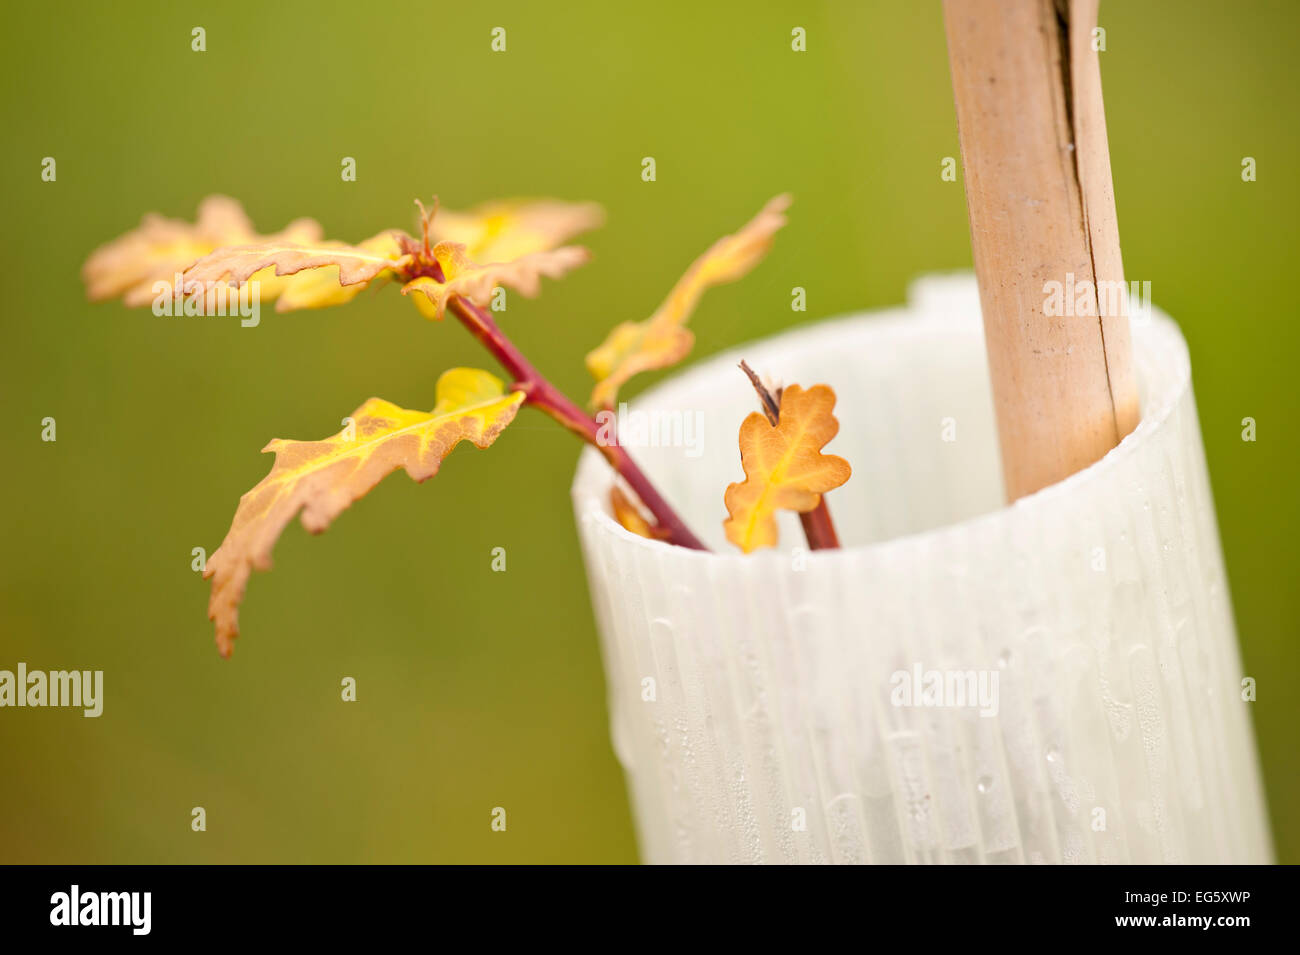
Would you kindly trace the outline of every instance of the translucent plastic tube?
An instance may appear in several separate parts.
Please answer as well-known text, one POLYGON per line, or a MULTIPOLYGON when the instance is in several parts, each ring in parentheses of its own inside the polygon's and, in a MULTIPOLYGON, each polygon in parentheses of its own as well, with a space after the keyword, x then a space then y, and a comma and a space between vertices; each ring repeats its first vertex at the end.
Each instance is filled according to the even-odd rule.
POLYGON ((573 494, 606 667, 614 747, 627 775, 644 860, 651 862, 1091 863, 1268 862, 1270 841, 1184 341, 1173 323, 1159 314, 1133 324, 1143 410, 1141 425, 1101 462, 1010 507, 1004 506, 977 291, 972 277, 923 279, 907 307, 816 324, 724 354, 672 379, 634 404, 650 425, 623 430, 673 445, 632 448, 634 455, 714 553, 695 552, 636 537, 609 515, 610 470, 590 449, 579 464, 573 494), (828 449, 850 460, 854 477, 828 498, 844 549, 807 553, 796 518, 783 522, 780 551, 741 556, 722 536, 723 489, 740 478, 737 428, 755 406, 754 392, 735 366, 739 359, 788 382, 832 384, 842 431, 828 449))

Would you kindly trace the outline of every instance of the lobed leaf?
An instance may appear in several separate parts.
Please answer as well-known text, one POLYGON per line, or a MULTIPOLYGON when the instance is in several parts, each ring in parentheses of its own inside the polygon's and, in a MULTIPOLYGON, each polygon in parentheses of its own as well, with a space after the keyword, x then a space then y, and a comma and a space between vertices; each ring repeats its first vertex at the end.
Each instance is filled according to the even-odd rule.
POLYGON ((600 205, 591 202, 575 203, 544 199, 538 200, 513 199, 487 202, 464 213, 441 209, 429 227, 433 240, 444 240, 464 245, 469 259, 479 262, 502 262, 555 248, 574 236, 604 224, 604 213, 600 205))
MULTIPOLYGON (((348 303, 373 282, 393 278, 395 274, 392 269, 382 269, 368 281, 342 285, 340 266, 331 264, 323 267, 306 269, 286 278, 286 286, 277 299, 276 309, 279 313, 303 309, 316 309, 348 303)), ((357 244, 357 248, 391 259, 399 259, 404 255, 398 232, 388 230, 357 244)))
POLYGON ((541 276, 558 277, 587 260, 586 250, 555 245, 602 222, 603 212, 595 203, 568 203, 555 200, 510 200, 488 203, 466 213, 427 211, 421 206, 424 241, 420 243, 398 230, 386 231, 355 245, 322 240, 320 226, 312 220, 297 220, 280 234, 259 236, 237 201, 216 195, 203 201, 196 224, 147 215, 139 228, 98 249, 82 268, 89 296, 95 301, 122 295, 129 306, 145 305, 157 298, 156 282, 173 283, 177 274, 191 295, 204 290, 204 314, 231 288, 256 279, 263 302, 278 298, 277 312, 324 307, 350 302, 364 287, 379 280, 396 279, 408 284, 402 291, 421 291, 414 301, 430 318, 441 318, 447 300, 455 293, 485 305, 496 285, 508 285, 530 298, 539 292, 541 276), (430 236, 443 239, 431 249, 430 236))
POLYGON ((444 275, 444 282, 428 276, 417 277, 402 287, 402 294, 417 293, 412 301, 426 318, 441 320, 448 300, 453 295, 459 295, 482 306, 488 305, 494 288, 500 285, 511 287, 526 297, 535 297, 540 291, 540 277, 558 278, 589 260, 589 254, 585 248, 572 246, 527 254, 514 260, 478 265, 469 259, 465 246, 458 243, 443 241, 433 247, 433 254, 444 275))
POLYGON ((196 283, 204 286, 225 281, 240 286, 256 273, 273 268, 275 276, 289 276, 308 269, 337 267, 337 281, 345 286, 367 283, 385 271, 402 270, 412 261, 409 255, 392 256, 383 251, 337 242, 306 242, 279 241, 218 249, 195 262, 182 276, 187 288, 196 283))
POLYGON ((513 419, 525 396, 520 392, 506 393, 501 380, 483 370, 459 368, 445 372, 436 384, 437 403, 430 413, 408 410, 378 398, 369 399, 353 413, 351 426, 323 441, 272 440, 263 450, 275 453, 275 463, 267 476, 242 497, 228 534, 208 562, 204 577, 213 579, 208 616, 215 622, 217 645, 223 656, 229 656, 239 632, 238 613, 252 569, 269 570, 273 546, 290 520, 301 512, 301 523, 309 532, 318 533, 387 475, 400 468, 418 483, 431 478, 457 443, 467 440, 486 449, 513 419))
MULTIPOLYGON (((321 239, 321 227, 312 219, 297 219, 279 234, 267 235, 257 233, 239 202, 227 197, 216 195, 206 198, 200 203, 195 224, 151 214, 144 216, 139 227, 96 249, 83 265, 82 274, 88 296, 93 302, 122 297, 126 305, 133 307, 149 304, 156 296, 155 283, 163 281, 169 284, 197 260, 223 246, 242 245, 274 241, 315 242, 321 239)), ((268 300, 280 291, 275 284, 263 282, 262 297, 268 300)))
POLYGON ((770 200, 755 217, 738 231, 717 241, 691 265, 653 315, 642 322, 624 322, 615 327, 603 343, 587 355, 586 365, 597 382, 590 400, 592 407, 608 408, 614 405, 620 387, 637 373, 671 366, 686 356, 694 344, 694 334, 684 326, 704 291, 711 286, 733 282, 747 274, 770 249, 775 232, 787 222, 784 213, 791 203, 790 195, 782 194, 770 200))
POLYGON ((833 390, 824 384, 805 389, 793 384, 783 389, 777 425, 772 425, 762 413, 752 412, 741 425, 739 440, 742 464, 746 477, 743 482, 730 484, 724 496, 729 517, 723 523, 728 540, 746 552, 777 545, 778 531, 775 513, 779 508, 806 513, 816 508, 823 494, 845 483, 851 475, 850 465, 842 458, 821 453, 821 449, 837 434, 839 425, 832 413, 836 399, 833 390))

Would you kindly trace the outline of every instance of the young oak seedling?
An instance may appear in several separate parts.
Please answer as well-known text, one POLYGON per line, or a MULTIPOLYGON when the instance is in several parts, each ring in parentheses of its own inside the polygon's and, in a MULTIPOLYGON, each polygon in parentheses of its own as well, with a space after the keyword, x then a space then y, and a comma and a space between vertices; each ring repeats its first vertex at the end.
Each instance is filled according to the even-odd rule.
MULTIPOLYGON (((338 515, 396 469, 420 483, 437 473, 445 457, 463 440, 486 449, 525 406, 535 407, 598 449, 623 482, 611 490, 611 510, 623 526, 632 532, 687 548, 704 547, 603 424, 564 395, 532 365, 499 328, 486 308, 497 287, 509 287, 529 298, 539 293, 542 277, 558 278, 589 260, 587 250, 563 242, 601 223, 604 214, 596 204, 516 200, 486 204, 465 214, 420 207, 420 237, 389 229, 355 245, 326 240, 315 220, 298 219, 279 233, 259 235, 237 201, 216 195, 201 202, 195 224, 148 215, 138 228, 94 251, 82 270, 89 298, 96 301, 118 298, 136 307, 165 297, 186 300, 185 314, 214 314, 214 304, 248 283, 256 283, 260 301, 277 300, 277 312, 345 304, 367 286, 395 282, 427 318, 440 322, 449 311, 510 375, 509 385, 485 370, 457 367, 441 374, 431 411, 408 410, 376 397, 363 402, 340 433, 320 441, 272 440, 263 450, 276 454, 268 475, 241 498, 229 531, 208 561, 204 577, 212 580, 209 614, 221 655, 229 656, 239 632, 239 610, 252 569, 269 570, 274 543, 295 515, 309 532, 322 533, 338 515)), ((773 396, 750 371, 765 408, 741 426, 740 445, 746 480, 727 489, 726 537, 746 552, 777 544, 776 509, 800 511, 811 548, 838 546, 822 494, 847 481, 849 464, 819 450, 835 435, 834 393, 823 384, 804 391, 794 384, 773 396)), ((614 408, 619 388, 639 372, 669 367, 689 354, 695 338, 685 324, 706 289, 747 275, 769 250, 791 200, 784 195, 773 198, 740 230, 717 241, 693 263, 648 320, 621 323, 585 359, 596 382, 589 407, 601 412, 614 408)))

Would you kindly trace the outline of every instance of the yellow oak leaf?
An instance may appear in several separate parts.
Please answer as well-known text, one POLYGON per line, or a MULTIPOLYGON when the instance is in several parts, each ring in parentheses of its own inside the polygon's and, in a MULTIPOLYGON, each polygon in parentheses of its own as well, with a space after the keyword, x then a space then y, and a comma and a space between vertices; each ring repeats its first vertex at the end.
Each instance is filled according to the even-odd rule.
POLYGON ((610 498, 611 510, 621 526, 635 534, 648 539, 665 540, 669 536, 665 530, 650 522, 620 487, 615 483, 610 490, 610 498))
POLYGON ((772 198, 756 216, 736 233, 721 238, 693 263, 650 318, 639 322, 623 322, 614 328, 603 343, 586 356, 586 365, 597 382, 589 402, 596 408, 613 408, 620 387, 637 373, 671 366, 686 356, 693 346, 694 336, 685 324, 704 291, 711 286, 733 282, 747 274, 770 250, 775 232, 787 222, 784 214, 792 198, 785 194, 772 198))
MULTIPOLYGON (((346 285, 340 283, 340 268, 336 264, 305 270, 284 279, 287 284, 277 300, 276 311, 283 312, 304 309, 314 309, 349 303, 371 282, 363 282, 346 285)), ((400 259, 403 252, 398 232, 387 231, 358 243, 358 248, 392 259, 400 259)), ((387 269, 377 273, 371 281, 392 278, 393 272, 387 269)))
POLYGON ((338 242, 306 242, 278 241, 217 249, 200 259, 184 272, 183 279, 186 289, 195 286, 205 287, 212 283, 228 282, 237 285, 247 282, 256 273, 274 268, 274 276, 289 276, 308 269, 337 268, 337 282, 347 286, 367 283, 385 271, 404 269, 411 261, 411 255, 390 255, 382 250, 374 250, 338 242))
POLYGON ((457 368, 445 372, 437 382, 435 407, 429 412, 408 410, 374 397, 355 410, 342 432, 322 441, 272 440, 263 450, 275 453, 275 463, 266 477, 242 497, 230 529, 220 547, 208 560, 204 577, 213 579, 208 615, 215 623, 217 644, 222 656, 229 656, 239 632, 238 613, 252 569, 269 570, 273 546, 290 520, 301 512, 301 524, 311 533, 322 533, 337 516, 399 467, 418 483, 435 475, 444 459, 460 441, 470 441, 480 448, 488 447, 515 416, 525 396, 519 392, 507 393, 501 380, 481 369, 457 368))
MULTIPOLYGON (((93 302, 122 297, 126 305, 134 307, 148 304, 158 296, 155 283, 164 282, 169 285, 195 261, 221 247, 274 241, 315 242, 321 239, 321 227, 311 219, 297 219, 279 234, 259 235, 238 201, 227 197, 213 195, 200 202, 195 224, 151 214, 144 217, 140 226, 95 250, 83 266, 82 273, 88 296, 93 302)), ((263 283, 261 297, 269 301, 279 290, 273 283, 263 283)))
POLYGON ((415 278, 402 287, 402 293, 408 295, 415 291, 413 300, 422 314, 431 319, 441 320, 448 300, 453 295, 459 295, 481 306, 488 306, 494 287, 507 286, 530 298, 539 294, 541 277, 558 278, 590 259, 586 248, 570 246, 547 251, 529 253, 513 260, 480 265, 470 260, 464 245, 443 240, 433 247, 433 255, 444 276, 443 282, 426 275, 415 278))
POLYGON ((605 221, 601 205, 592 202, 575 203, 544 199, 511 199, 487 202, 465 212, 440 210, 430 225, 430 238, 458 243, 465 245, 467 257, 476 262, 503 262, 536 252, 549 251, 576 235, 599 226, 605 221))
POLYGON ((839 425, 832 413, 836 399, 832 388, 818 384, 806 390, 790 384, 781 395, 778 423, 773 426, 762 413, 752 412, 742 424, 739 435, 741 458, 746 477, 743 482, 730 484, 725 493, 725 503, 729 516, 723 523, 728 540, 746 552, 777 545, 778 531, 775 513, 779 508, 807 513, 817 507, 823 494, 845 483, 851 475, 850 465, 843 458, 821 453, 821 449, 837 434, 839 425))

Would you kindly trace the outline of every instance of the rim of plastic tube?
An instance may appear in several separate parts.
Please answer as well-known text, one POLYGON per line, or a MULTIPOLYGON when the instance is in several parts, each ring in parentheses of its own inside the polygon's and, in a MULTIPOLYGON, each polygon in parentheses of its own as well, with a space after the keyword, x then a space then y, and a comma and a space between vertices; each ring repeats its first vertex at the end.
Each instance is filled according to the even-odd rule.
MULTIPOLYGON (((1158 388, 1147 390, 1138 426, 1100 460, 1062 480, 994 510, 937 527, 828 551, 810 551, 805 558, 809 564, 883 551, 901 544, 931 543, 937 545, 982 526, 1017 521, 1054 504, 1077 489, 1104 478, 1165 424, 1190 386, 1190 359, 1185 340, 1174 320, 1153 307, 1147 320, 1132 327, 1135 369, 1140 378, 1159 367, 1171 373, 1158 388)), ((772 336, 755 339, 712 356, 639 395, 631 404, 653 406, 668 392, 688 389, 698 380, 710 379, 733 368, 742 357, 752 357, 755 348, 778 346, 837 324, 859 326, 870 325, 873 332, 883 335, 917 333, 931 326, 971 320, 969 316, 937 314, 923 292, 907 305, 852 313, 810 322, 772 336)), ((623 528, 605 507, 614 476, 604 458, 593 448, 587 446, 580 457, 571 490, 577 520, 594 522, 598 530, 634 547, 672 552, 684 559, 704 561, 789 561, 788 553, 778 550, 754 553, 700 551, 642 537, 623 528)), ((961 290, 959 280, 945 279, 937 291, 961 290)))

